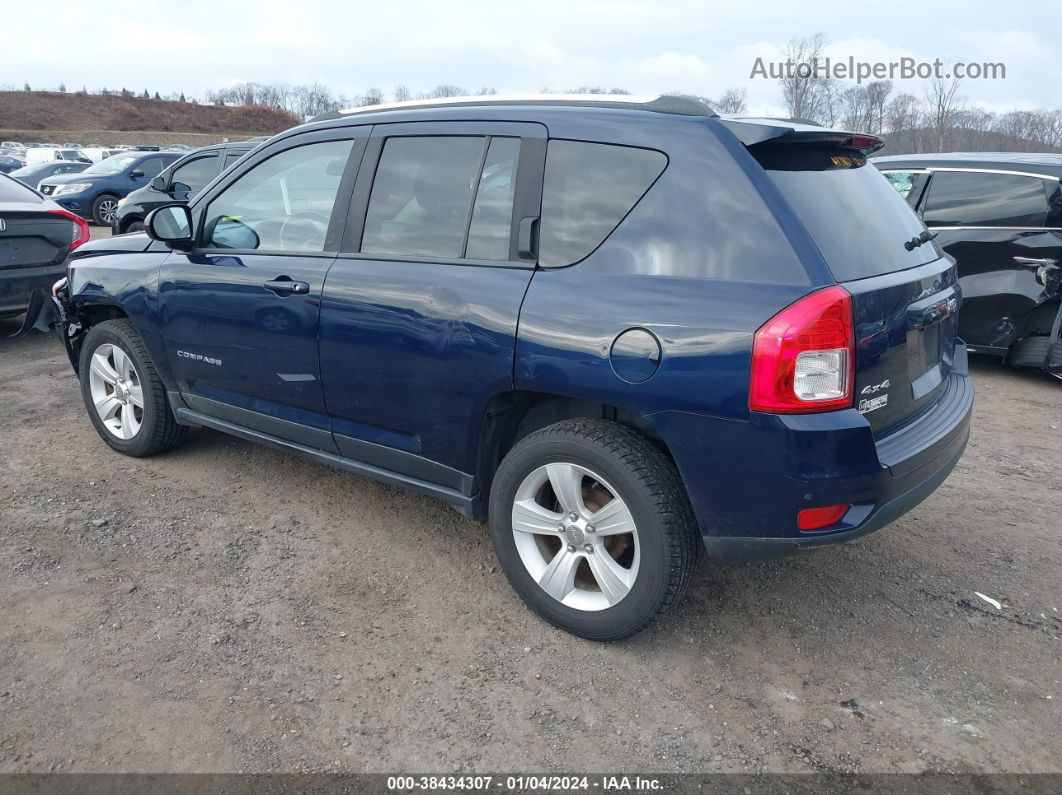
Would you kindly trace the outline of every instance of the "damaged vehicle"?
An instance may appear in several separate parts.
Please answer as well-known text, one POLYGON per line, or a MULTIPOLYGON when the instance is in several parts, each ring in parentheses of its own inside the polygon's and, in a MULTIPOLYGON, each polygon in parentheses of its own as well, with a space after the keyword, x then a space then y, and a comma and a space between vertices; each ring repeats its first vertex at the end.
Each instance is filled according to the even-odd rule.
MULTIPOLYGON (((89 230, 86 222, 18 181, 0 174, 0 317, 16 316, 31 308, 36 323, 36 316, 54 282, 65 273, 68 255, 89 240, 89 230)), ((39 328, 45 331, 49 326, 43 321, 39 328)))
POLYGON ((972 352, 999 356, 1013 366, 1039 368, 1062 379, 1062 188, 1062 154, 946 153, 879 157, 871 160, 922 218, 942 248, 956 260, 964 301, 958 331, 972 352))
POLYGON ((171 449, 194 426, 219 431, 445 501, 473 519, 486 519, 501 567, 518 596, 542 618, 581 637, 610 641, 636 633, 681 598, 702 549, 714 564, 770 558, 852 541, 893 522, 931 494, 955 467, 967 444, 974 396, 964 345, 955 335, 961 297, 954 266, 916 216, 865 159, 883 143, 871 136, 778 120, 723 118, 689 97, 574 96, 461 98, 337 111, 271 138, 211 181, 187 204, 156 207, 145 218, 145 231, 93 242, 79 250, 35 324, 54 311, 90 420, 106 445, 130 457, 171 449))

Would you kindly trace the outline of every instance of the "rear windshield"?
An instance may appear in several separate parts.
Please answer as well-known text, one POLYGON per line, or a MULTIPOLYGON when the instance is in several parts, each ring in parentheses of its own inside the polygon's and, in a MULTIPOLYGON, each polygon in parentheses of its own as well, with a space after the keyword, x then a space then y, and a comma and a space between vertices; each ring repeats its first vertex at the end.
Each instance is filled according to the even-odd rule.
POLYGON ((0 175, 0 202, 38 202, 41 200, 36 193, 21 183, 4 175, 0 175))
POLYGON ((903 243, 923 233, 924 227, 915 213, 881 173, 860 155, 849 151, 789 146, 754 153, 807 229, 836 279, 841 282, 865 278, 911 268, 936 259, 938 255, 934 244, 927 243, 908 251, 903 243))

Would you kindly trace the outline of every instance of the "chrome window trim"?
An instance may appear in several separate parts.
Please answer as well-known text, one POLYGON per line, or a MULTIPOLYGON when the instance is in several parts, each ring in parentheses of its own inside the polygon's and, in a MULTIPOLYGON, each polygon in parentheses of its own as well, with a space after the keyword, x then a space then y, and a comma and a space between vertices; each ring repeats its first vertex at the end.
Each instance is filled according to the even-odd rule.
POLYGON ((1062 227, 1035 227, 1013 226, 957 226, 953 225, 945 226, 926 226, 931 230, 953 231, 962 230, 994 230, 998 231, 1017 230, 1039 232, 1062 232, 1062 227))
POLYGON ((879 169, 882 173, 893 172, 918 173, 951 172, 960 172, 1009 175, 1036 178, 1058 182, 1062 181, 1062 177, 1046 174, 1005 169, 988 168, 928 166, 917 168, 910 168, 896 167, 879 169))

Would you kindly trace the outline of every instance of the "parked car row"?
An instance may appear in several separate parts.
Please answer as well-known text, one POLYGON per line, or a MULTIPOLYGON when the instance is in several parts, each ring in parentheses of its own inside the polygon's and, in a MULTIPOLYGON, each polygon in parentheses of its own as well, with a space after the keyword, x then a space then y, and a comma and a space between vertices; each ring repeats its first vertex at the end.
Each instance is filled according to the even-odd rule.
POLYGON ((157 146, 144 146, 105 150, 95 148, 69 149, 52 146, 29 146, 6 141, 10 154, 0 154, 0 171, 54 199, 63 207, 97 224, 111 227, 115 233, 140 230, 147 211, 163 203, 186 201, 218 174, 263 140, 255 139, 250 141, 219 144, 190 151, 188 147, 162 149, 157 146), (136 193, 131 203, 126 201, 130 193, 136 193))

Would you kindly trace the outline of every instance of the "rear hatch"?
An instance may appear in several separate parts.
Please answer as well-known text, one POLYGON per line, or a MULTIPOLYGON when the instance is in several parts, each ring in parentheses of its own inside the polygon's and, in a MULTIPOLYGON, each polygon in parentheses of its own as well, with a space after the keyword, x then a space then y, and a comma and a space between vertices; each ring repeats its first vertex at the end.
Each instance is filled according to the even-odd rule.
POLYGON ((934 401, 952 368, 956 340, 957 312, 961 298, 954 264, 930 238, 921 221, 877 169, 867 163, 865 155, 881 145, 879 139, 798 125, 798 129, 751 144, 749 148, 809 233, 834 277, 852 296, 855 333, 855 405, 879 437, 916 416, 934 401))
POLYGON ((55 209, 55 205, 43 199, 31 189, 11 179, 0 178, 0 270, 62 264, 76 235, 76 228, 69 218, 49 211, 55 209))

